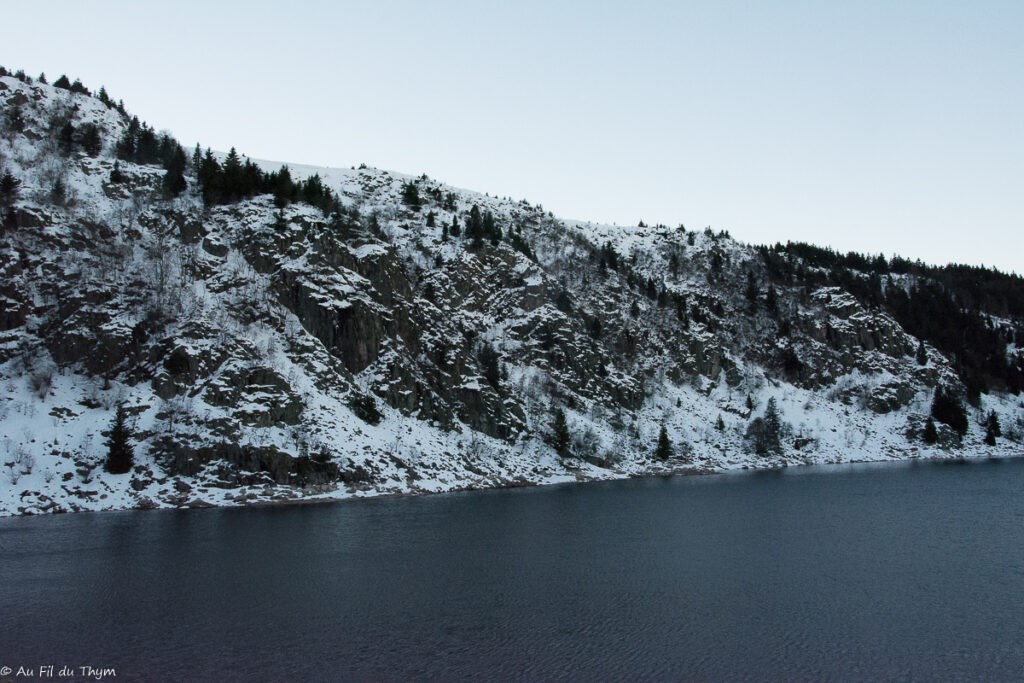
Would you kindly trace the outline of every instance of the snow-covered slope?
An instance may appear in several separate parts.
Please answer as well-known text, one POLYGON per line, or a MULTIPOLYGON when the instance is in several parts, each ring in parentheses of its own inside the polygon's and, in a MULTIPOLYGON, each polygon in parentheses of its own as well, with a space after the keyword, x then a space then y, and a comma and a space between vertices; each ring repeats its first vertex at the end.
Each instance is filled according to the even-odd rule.
POLYGON ((919 344, 893 320, 838 286, 780 285, 766 305, 767 276, 761 253, 724 235, 662 227, 629 228, 559 220, 525 201, 488 196, 382 170, 289 167, 294 178, 318 174, 346 208, 344 217, 296 203, 279 210, 269 195, 205 209, 192 174, 187 192, 170 200, 161 193, 162 168, 119 161, 124 182, 112 182, 115 143, 128 125, 122 114, 91 97, 5 76, 0 79, 0 106, 6 118, 16 106, 22 122, 0 135, 0 169, 21 181, 0 240, 0 514, 338 498, 752 467, 897 458, 1019 455, 1022 412, 1019 396, 985 393, 961 445, 942 424, 937 445, 919 439, 937 384, 959 385, 951 363, 931 347, 923 366, 914 357, 919 344), (128 475, 104 472, 105 436, 118 403, 130 414, 136 465, 128 475), (781 451, 758 456, 746 435, 751 421, 764 413, 773 398, 782 417, 781 451), (491 214, 503 237, 477 245, 447 233, 453 222, 462 227, 473 206, 491 214), (54 125, 97 126, 103 142, 99 155, 60 148, 54 125), (1004 428, 996 446, 983 445, 981 422, 993 410, 1004 428), (561 456, 552 446, 556 411, 564 413, 570 443, 561 456), (652 455, 663 426, 676 453, 663 462, 652 455), (423 206, 403 203, 405 183, 415 183, 423 206), (758 284, 757 297, 747 296, 749 272, 758 284))

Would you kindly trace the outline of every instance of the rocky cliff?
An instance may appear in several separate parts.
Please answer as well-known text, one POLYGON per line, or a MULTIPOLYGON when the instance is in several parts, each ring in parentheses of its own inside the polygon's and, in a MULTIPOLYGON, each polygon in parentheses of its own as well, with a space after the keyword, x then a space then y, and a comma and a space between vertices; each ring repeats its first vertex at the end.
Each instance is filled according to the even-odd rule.
MULTIPOLYGON (((963 436, 939 422, 935 444, 921 440, 937 387, 963 390, 959 359, 910 334, 886 307, 863 293, 917 287, 922 275, 844 270, 842 279, 792 252, 744 245, 719 232, 662 226, 622 227, 565 221, 528 202, 455 189, 432 179, 367 168, 323 169, 290 166, 293 178, 317 175, 338 200, 331 210, 261 194, 227 204, 204 204, 195 167, 186 169, 186 190, 169 197, 163 168, 118 158, 116 146, 130 123, 124 111, 88 94, 6 75, 0 79, 0 174, 14 179, 4 198, 0 271, 0 512, 8 514, 142 507, 193 506, 447 490, 748 467, 905 458, 1019 454, 1021 450, 1021 399, 1004 386, 992 386, 967 408, 970 426, 963 436), (128 416, 135 466, 126 474, 105 473, 106 434, 119 404, 128 416), (759 442, 751 427, 772 403, 777 441, 759 442), (990 413, 1002 424, 994 446, 983 442, 990 413), (475 215, 489 222, 484 238, 465 234, 475 215), (672 449, 669 458, 655 457, 662 429, 672 449)), ((1008 334, 1004 363, 1019 364, 1020 317, 989 311, 986 324, 1008 334)))

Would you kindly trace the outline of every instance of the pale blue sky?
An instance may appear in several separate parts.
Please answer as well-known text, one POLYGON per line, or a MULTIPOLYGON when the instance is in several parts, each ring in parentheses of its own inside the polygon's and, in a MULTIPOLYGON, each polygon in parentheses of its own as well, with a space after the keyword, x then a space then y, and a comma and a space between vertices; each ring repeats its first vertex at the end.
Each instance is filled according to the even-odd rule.
POLYGON ((253 157, 331 166, 370 165, 434 177, 458 186, 539 202, 562 217, 633 224, 638 220, 723 229, 750 243, 803 240, 847 250, 901 254, 931 262, 968 262, 1024 272, 1024 2, 556 2, 375 2, 218 3, 67 2, 6 4, 0 64, 54 77, 65 72, 94 88, 102 85, 155 127, 170 130, 185 144, 237 149, 253 157))

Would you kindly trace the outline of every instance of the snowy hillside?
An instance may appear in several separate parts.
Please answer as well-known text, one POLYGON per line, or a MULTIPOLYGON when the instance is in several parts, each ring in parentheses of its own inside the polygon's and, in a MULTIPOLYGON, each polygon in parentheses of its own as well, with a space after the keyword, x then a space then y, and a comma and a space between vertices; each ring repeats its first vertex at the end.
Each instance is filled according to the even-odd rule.
MULTIPOLYGON (((961 394, 963 368, 934 346, 910 335, 885 308, 796 257, 786 257, 797 275, 775 276, 770 253, 714 233, 664 227, 620 227, 560 220, 527 202, 451 188, 435 180, 368 168, 326 169, 290 165, 295 182, 316 175, 339 202, 332 207, 260 195, 205 205, 196 163, 188 162, 184 192, 169 192, 164 166, 133 162, 118 150, 131 119, 94 96, 6 76, 0 78, 0 172, 17 182, 4 196, 0 266, 0 513, 244 504, 613 478, 648 474, 868 460, 1020 455, 1024 412, 1014 386, 991 386, 966 408, 969 426, 963 437, 939 421, 933 444, 922 439, 938 385, 961 394), (129 417, 135 466, 126 475, 105 472, 106 435, 119 404, 129 417), (774 440, 757 441, 770 401, 779 411, 774 440), (991 413, 1002 427, 994 446, 983 442, 991 413), (672 453, 656 451, 663 428, 672 453)), ((992 311, 989 326, 1020 334, 1021 317, 992 311)), ((876 288, 911 288, 915 276, 895 273, 876 288)), ((1020 363, 1015 336, 1001 365, 1020 363)), ((259 161, 256 166, 271 174, 282 164, 259 161)))

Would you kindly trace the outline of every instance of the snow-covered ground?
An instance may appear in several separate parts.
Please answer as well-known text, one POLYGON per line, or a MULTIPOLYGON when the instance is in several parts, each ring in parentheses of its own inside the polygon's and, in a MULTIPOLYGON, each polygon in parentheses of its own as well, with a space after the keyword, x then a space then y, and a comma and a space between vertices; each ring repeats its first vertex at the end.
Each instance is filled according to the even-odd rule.
MULTIPOLYGON (((785 293, 794 321, 807 329, 787 342, 824 361, 809 368, 813 381, 791 384, 760 359, 781 343, 760 335, 771 321, 746 314, 742 297, 743 272, 758 262, 755 250, 721 235, 663 227, 637 228, 558 220, 526 202, 465 191, 435 181, 381 170, 288 166, 295 179, 317 174, 342 200, 377 221, 378 234, 345 238, 331 233, 320 211, 301 204, 286 208, 284 232, 269 196, 205 212, 194 186, 177 200, 157 199, 162 169, 121 162, 130 190, 109 184, 114 142, 126 127, 121 116, 95 99, 1 78, 0 99, 8 109, 21 92, 28 133, 0 137, 0 168, 23 181, 18 206, 39 221, 3 235, 0 254, 5 319, 0 344, 0 514, 262 503, 449 491, 459 489, 813 464, 923 458, 1000 457, 1023 455, 1024 410, 1019 396, 985 393, 962 444, 925 445, 919 437, 937 380, 956 381, 950 363, 933 352, 927 369, 892 349, 855 346, 834 354, 814 334, 825 324, 852 338, 871 330, 892 348, 916 348, 916 340, 839 288, 821 288, 804 299, 785 293), (622 273, 601 274, 589 259, 607 244, 632 271, 696 306, 721 309, 720 323, 694 322, 682 333, 672 311, 635 292, 622 273), (443 241, 442 229, 475 205, 492 213, 536 252, 529 257, 503 244, 487 252, 473 252, 457 239, 443 241), (103 129, 104 151, 97 157, 59 155, 46 122, 59 111, 103 129), (116 475, 104 472, 105 437, 119 403, 129 412, 137 460, 131 473, 116 475), (756 455, 744 434, 773 398, 784 423, 782 454, 756 455), (371 350, 331 347, 331 327, 316 317, 367 322, 362 334, 371 350), (548 443, 554 408, 564 410, 575 456, 561 459, 548 443), (416 214, 402 206, 402 185, 411 182, 454 201, 434 202, 416 214), (475 355, 485 341, 501 356, 501 386, 492 390, 475 355), (982 443, 987 412, 995 411, 1004 430, 995 447, 982 443), (662 426, 677 451, 667 463, 651 457, 662 426), (337 474, 292 484, 300 463, 337 474), (376 424, 352 408, 359 397, 368 397, 382 416, 376 424), (608 331, 600 343, 588 337, 582 321, 600 317, 608 331), (111 358, 104 374, 89 364, 112 348, 137 359, 111 358), (571 315, 551 304, 559 291, 569 297, 571 315), (472 421, 499 423, 489 436, 472 421), (59 178, 66 194, 55 201, 52 188, 59 178), (713 258, 725 264, 717 280, 711 273, 713 258), (623 339, 640 350, 617 352, 623 339), (167 368, 173 355, 186 370, 167 368), (281 303, 294 290, 300 303, 281 303)), ((259 161, 261 168, 274 171, 280 163, 259 161)))

